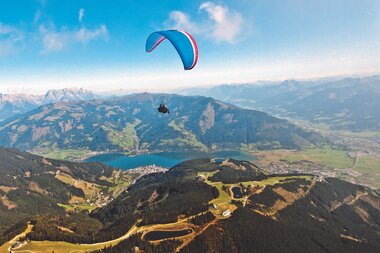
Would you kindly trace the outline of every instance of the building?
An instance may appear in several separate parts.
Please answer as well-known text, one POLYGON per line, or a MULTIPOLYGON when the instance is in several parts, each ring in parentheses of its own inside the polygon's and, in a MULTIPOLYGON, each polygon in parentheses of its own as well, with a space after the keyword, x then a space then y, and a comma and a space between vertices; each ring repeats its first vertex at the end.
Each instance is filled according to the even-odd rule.
POLYGON ((231 210, 228 209, 228 210, 223 211, 222 216, 224 216, 225 217, 230 215, 231 214, 231 210))

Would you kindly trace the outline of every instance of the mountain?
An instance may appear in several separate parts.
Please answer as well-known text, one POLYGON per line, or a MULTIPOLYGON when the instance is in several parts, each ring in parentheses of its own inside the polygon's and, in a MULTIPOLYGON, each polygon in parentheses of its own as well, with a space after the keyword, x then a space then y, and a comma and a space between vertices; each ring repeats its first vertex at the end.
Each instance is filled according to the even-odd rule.
POLYGON ((24 150, 42 151, 47 152, 53 150, 104 151, 116 151, 131 152, 150 151, 213 150, 251 148, 255 147, 260 149, 281 148, 298 148, 305 145, 321 143, 322 139, 319 135, 305 131, 283 120, 272 117, 262 112, 244 109, 218 101, 212 98, 196 96, 189 97, 176 95, 143 93, 110 100, 95 100, 66 103, 61 102, 43 106, 13 119, 0 123, 0 145, 18 148, 24 150), (164 100, 170 110, 170 114, 161 114, 157 112, 157 105, 164 100))
MULTIPOLYGON (((161 228, 151 224, 166 224, 161 229, 169 230, 190 229, 191 233, 185 238, 162 242, 167 249, 176 248, 177 252, 306 252, 345 252, 377 252, 380 248, 379 238, 380 226, 380 199, 377 193, 363 187, 332 178, 325 179, 300 175, 284 175, 277 177, 266 175, 255 165, 244 161, 228 160, 220 163, 206 159, 185 162, 162 174, 151 174, 143 178, 107 206, 95 211, 91 216, 105 223, 113 224, 122 217, 138 220, 128 215, 137 212, 139 216, 138 226, 145 242, 165 238, 165 234, 153 233, 161 228), (235 187, 240 189, 242 196, 234 198, 231 190, 235 187), (223 214, 225 210, 230 210, 232 214, 223 214), (186 222, 186 217, 191 217, 186 222)), ((127 245, 132 242, 147 248, 141 241, 136 243, 130 239, 111 249, 101 252, 129 252, 127 245)), ((175 252, 173 250, 161 252, 175 252)))
POLYGON ((41 101, 41 100, 40 96, 21 94, 1 94, 0 92, 0 121, 13 116, 18 115, 31 110, 38 107, 40 105, 41 101))
POLYGON ((60 102, 69 102, 87 100, 95 99, 98 97, 90 91, 84 89, 70 88, 72 89, 66 88, 67 89, 50 90, 44 95, 13 94, 0 94, 0 121, 25 113, 38 107, 46 104, 60 102))
POLYGON ((97 96, 92 92, 91 91, 80 88, 67 88, 63 89, 55 90, 50 90, 44 95, 42 100, 42 104, 46 104, 60 102, 69 102, 82 101, 91 100, 97 98, 97 96))
POLYGON ((47 248, 51 251, 61 249, 62 243, 57 241, 66 241, 63 252, 83 251, 110 252, 243 252, 251 252, 379 252, 380 216, 380 199, 378 193, 362 186, 352 184, 338 179, 296 174, 278 175, 268 175, 255 165, 247 161, 198 159, 184 162, 165 172, 150 174, 142 177, 105 206, 96 209, 88 215, 59 214, 43 215, 31 219, 29 231, 16 247, 20 250, 38 251, 47 248))
POLYGON ((14 149, 0 147, 0 242, 5 238, 9 238, 9 229, 17 227, 19 222, 28 219, 37 215, 58 214, 65 214, 65 208, 71 208, 79 210, 86 209, 93 209, 102 203, 108 202, 118 189, 118 180, 125 180, 125 183, 133 179, 129 176, 124 174, 120 171, 99 163, 76 163, 47 159, 14 149))
POLYGON ((247 84, 237 85, 225 85, 202 89, 195 88, 182 91, 181 94, 192 95, 201 95, 210 96, 246 108, 256 109, 284 117, 305 119, 315 123, 322 123, 330 125, 332 129, 341 129, 355 131, 375 130, 380 130, 380 113, 378 109, 380 105, 380 76, 371 76, 373 77, 348 78, 337 80, 302 81, 288 80, 280 83, 276 82, 271 84, 259 85, 251 85, 247 84))

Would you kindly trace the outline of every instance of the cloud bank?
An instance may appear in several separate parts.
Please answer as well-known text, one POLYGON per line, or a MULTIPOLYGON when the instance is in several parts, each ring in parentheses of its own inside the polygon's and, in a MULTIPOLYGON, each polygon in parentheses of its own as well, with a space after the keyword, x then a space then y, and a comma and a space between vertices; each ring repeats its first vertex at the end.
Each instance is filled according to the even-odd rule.
POLYGON ((235 11, 231 10, 227 7, 223 6, 210 2, 206 2, 201 5, 199 9, 207 12, 209 17, 213 22, 211 29, 212 35, 213 38, 218 41, 224 41, 232 43, 236 41, 243 29, 243 18, 241 14, 235 11))
POLYGON ((226 6, 216 4, 212 2, 204 2, 199 6, 199 11, 207 13, 207 17, 197 21, 193 21, 188 14, 178 10, 170 12, 168 20, 164 23, 167 28, 185 30, 191 33, 198 34, 218 42, 234 43, 238 41, 240 36, 243 31, 245 25, 243 16, 238 12, 226 6))
POLYGON ((47 53, 60 51, 68 47, 73 44, 79 43, 86 44, 91 41, 99 39, 108 40, 108 31, 106 25, 101 25, 94 29, 88 29, 85 27, 83 27, 78 30, 68 30, 64 28, 58 32, 53 28, 47 29, 44 25, 40 26, 40 31, 42 38, 42 42, 43 48, 42 53, 47 53))
POLYGON ((169 15, 169 20, 167 23, 168 27, 169 25, 173 28, 171 29, 184 30, 185 30, 191 33, 198 33, 199 28, 198 30, 197 24, 193 23, 190 19, 190 16, 183 12, 179 11, 172 11, 169 15))
POLYGON ((17 46, 24 40, 24 36, 23 32, 15 27, 7 25, 0 23, 0 57, 2 57, 10 55, 16 52, 17 50, 17 46))
MULTIPOLYGON (((79 29, 75 29, 69 30, 65 27, 63 27, 58 32, 52 23, 48 28, 44 25, 40 25, 40 32, 42 40, 42 47, 43 45, 42 53, 58 52, 68 47, 73 44, 81 43, 82 44, 86 44, 92 41, 100 39, 107 41, 109 37, 108 29, 107 29, 106 25, 102 24, 97 27, 93 29, 87 29, 84 25, 79 29)), ((82 7, 78 14, 78 20, 81 24, 84 17, 85 11, 82 7)))

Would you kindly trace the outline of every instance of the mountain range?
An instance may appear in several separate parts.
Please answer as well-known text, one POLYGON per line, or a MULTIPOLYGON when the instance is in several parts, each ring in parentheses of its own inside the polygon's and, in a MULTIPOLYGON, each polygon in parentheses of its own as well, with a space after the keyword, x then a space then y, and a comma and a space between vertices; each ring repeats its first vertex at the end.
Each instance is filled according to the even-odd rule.
POLYGON ((322 137, 315 133, 306 131, 291 124, 285 120, 279 119, 259 111, 244 109, 208 97, 142 93, 109 100, 94 100, 74 102, 60 102, 39 107, 31 111, 0 123, 0 145, 18 148, 24 150, 42 151, 57 150, 114 151, 122 152, 199 150, 205 151, 214 150, 252 148, 264 149, 281 148, 293 149, 308 145, 319 144, 323 142, 322 137), (156 109, 163 100, 170 110, 170 114, 159 114, 156 109))
POLYGON ((379 252, 380 214, 380 200, 378 192, 337 179, 298 174, 268 175, 253 163, 228 159, 221 161, 202 159, 186 161, 165 172, 154 173, 143 176, 108 203, 90 212, 78 213, 68 209, 64 210, 57 200, 63 201, 82 192, 83 186, 59 178, 60 173, 85 181, 104 184, 117 170, 98 164, 72 163, 46 159, 12 149, 0 149, 1 160, 5 162, 0 164, 1 226, 2 243, 25 230, 24 234, 17 240, 0 247, 13 247, 19 250, 38 251, 47 249, 58 252, 88 251, 103 252, 241 252, 379 252))
POLYGON ((225 85, 217 86, 206 88, 192 88, 180 91, 179 94, 190 95, 201 95, 208 96, 246 108, 259 110, 282 117, 301 119, 307 120, 316 123, 329 125, 332 129, 358 131, 365 131, 369 130, 378 131, 380 128, 380 92, 380 76, 376 76, 338 79, 325 79, 314 81, 305 81, 289 80, 281 82, 263 82, 255 84, 247 84, 225 85))
POLYGON ((0 94, 0 121, 25 113, 38 107, 46 104, 58 102, 68 102, 90 100, 98 97, 92 92, 81 88, 64 88, 66 89, 50 90, 43 95, 16 94, 0 94))

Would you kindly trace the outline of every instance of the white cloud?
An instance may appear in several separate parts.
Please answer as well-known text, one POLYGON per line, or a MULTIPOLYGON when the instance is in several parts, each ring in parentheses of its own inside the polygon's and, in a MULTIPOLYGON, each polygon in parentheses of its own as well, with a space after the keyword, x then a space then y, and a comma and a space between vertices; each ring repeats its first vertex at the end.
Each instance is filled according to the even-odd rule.
MULTIPOLYGON (((48 25, 40 25, 40 32, 42 43, 43 48, 41 53, 47 54, 45 53, 57 52, 67 48, 72 45, 77 43, 86 44, 92 41, 100 39, 107 41, 109 37, 108 32, 106 25, 102 24, 92 29, 88 28, 82 24, 80 28, 73 29, 69 29, 66 27, 62 27, 61 29, 57 29, 52 22, 48 25)), ((83 19, 86 11, 82 8, 80 8, 78 14, 78 21, 81 23, 83 19)))
POLYGON ((92 40, 94 40, 98 38, 103 38, 104 40, 108 40, 108 31, 106 26, 104 25, 102 25, 98 28, 93 30, 89 30, 84 27, 79 30, 80 31, 75 32, 75 37, 76 41, 80 42, 84 44, 92 40))
POLYGON ((9 39, 12 41, 16 42, 20 41, 24 39, 24 36, 21 30, 17 29, 17 28, 0 23, 0 39, 8 38, 9 39))
POLYGON ((8 41, 0 41, 0 58, 10 55, 14 53, 15 53, 16 50, 12 44, 8 41))
POLYGON ((212 2, 205 2, 199 6, 199 10, 207 12, 207 18, 193 21, 188 14, 177 10, 170 13, 168 20, 164 24, 166 28, 185 30, 191 33, 199 34, 219 42, 223 42, 234 43, 238 40, 244 28, 244 20, 241 14, 236 11, 230 9, 226 6, 218 5, 212 2))
POLYGON ((106 25, 100 25, 99 27, 92 30, 84 27, 78 30, 71 30, 63 29, 57 32, 53 27, 49 30, 44 27, 45 26, 40 26, 40 32, 42 36, 43 49, 42 52, 47 53, 60 51, 66 48, 72 44, 79 43, 85 44, 91 41, 99 39, 108 40, 108 31, 106 25))
POLYGON ((179 11, 172 11, 169 15, 169 20, 166 22, 166 26, 170 26, 172 29, 183 30, 187 31, 191 33, 197 33, 198 31, 198 29, 197 24, 193 23, 190 19, 189 15, 186 14, 186 13, 179 11))
POLYGON ((241 14, 235 11, 231 10, 225 6, 218 5, 212 2, 206 2, 201 5, 199 9, 207 12, 210 19, 213 23, 212 25, 211 32, 213 38, 218 41, 224 41, 232 43, 236 41, 241 33, 243 29, 244 22, 243 18, 241 14))
POLYGON ((54 31, 50 31, 43 26, 40 26, 40 31, 42 35, 43 51, 45 53, 57 51, 59 51, 63 49, 69 44, 70 38, 70 33, 65 31, 58 32, 54 31))
POLYGON ((24 40, 24 35, 22 31, 12 26, 6 25, 0 23, 0 57, 2 57, 13 54, 13 53, 17 52, 19 44, 24 40))
POLYGON ((79 22, 82 22, 83 16, 84 18, 85 10, 82 8, 80 8, 79 13, 79 18, 78 16, 79 22))

